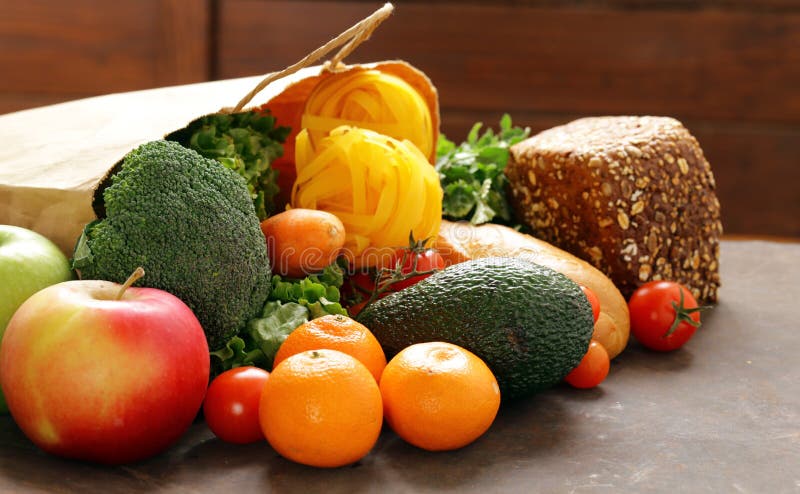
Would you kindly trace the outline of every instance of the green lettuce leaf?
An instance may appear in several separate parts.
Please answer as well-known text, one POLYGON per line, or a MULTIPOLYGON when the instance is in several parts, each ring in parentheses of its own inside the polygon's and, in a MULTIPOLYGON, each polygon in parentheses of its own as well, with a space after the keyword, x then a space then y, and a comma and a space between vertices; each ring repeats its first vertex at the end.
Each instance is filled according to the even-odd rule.
POLYGON ((271 364, 257 345, 248 337, 233 336, 227 343, 226 346, 219 350, 210 353, 211 355, 212 375, 215 376, 225 371, 236 367, 252 365, 266 369, 270 369, 271 364))
POLYGON ((271 368, 277 351, 288 335, 296 328, 309 320, 310 311, 305 307, 294 302, 284 303, 273 301, 266 304, 261 318, 254 319, 248 322, 247 330, 251 339, 261 352, 271 368))
POLYGON ((341 296, 340 291, 344 278, 342 268, 334 263, 324 269, 322 273, 297 280, 290 279, 284 280, 280 275, 274 275, 272 279, 272 290, 268 299, 284 302, 294 302, 308 308, 312 314, 312 318, 320 317, 327 314, 338 314, 348 316, 347 312, 340 303, 341 296))
POLYGON ((211 353, 214 375, 239 366, 252 365, 270 370, 276 353, 281 344, 294 329, 311 319, 330 314, 349 315, 340 302, 340 291, 344 278, 342 268, 333 263, 319 274, 300 279, 284 279, 276 274, 272 279, 272 289, 268 300, 259 317, 249 320, 245 330, 231 339, 223 349, 211 353))

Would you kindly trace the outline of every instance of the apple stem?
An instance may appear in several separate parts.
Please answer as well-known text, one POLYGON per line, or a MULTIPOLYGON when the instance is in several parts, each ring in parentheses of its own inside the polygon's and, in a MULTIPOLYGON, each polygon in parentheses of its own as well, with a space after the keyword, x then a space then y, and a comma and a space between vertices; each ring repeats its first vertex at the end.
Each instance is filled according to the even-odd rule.
POLYGON ((125 291, 130 287, 137 281, 145 275, 144 269, 141 266, 136 268, 132 274, 128 278, 119 290, 116 300, 121 300, 124 295, 125 291))

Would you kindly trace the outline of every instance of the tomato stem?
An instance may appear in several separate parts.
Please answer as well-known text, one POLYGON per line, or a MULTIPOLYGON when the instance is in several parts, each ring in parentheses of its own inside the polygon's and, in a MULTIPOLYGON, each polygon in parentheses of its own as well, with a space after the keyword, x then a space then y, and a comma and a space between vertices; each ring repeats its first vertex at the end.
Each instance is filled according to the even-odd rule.
POLYGON ((684 294, 683 289, 679 289, 680 299, 677 305, 673 300, 671 303, 675 311, 675 318, 672 324, 666 333, 661 338, 666 338, 675 332, 680 324, 680 323, 684 322, 698 329, 702 323, 691 318, 691 314, 697 312, 701 312, 711 307, 708 306, 700 306, 692 308, 686 308, 684 305, 684 294))
POLYGON ((375 286, 369 298, 361 310, 362 310, 378 299, 380 295, 390 290, 391 286, 396 283, 419 276, 429 275, 435 273, 439 269, 434 269, 422 271, 418 271, 418 266, 419 254, 423 253, 427 250, 426 245, 431 239, 416 240, 413 235, 413 231, 409 233, 409 245, 404 249, 401 259, 396 260, 394 268, 380 268, 377 273, 375 286), (403 273, 403 268, 408 260, 408 256, 412 256, 411 261, 411 271, 403 273))

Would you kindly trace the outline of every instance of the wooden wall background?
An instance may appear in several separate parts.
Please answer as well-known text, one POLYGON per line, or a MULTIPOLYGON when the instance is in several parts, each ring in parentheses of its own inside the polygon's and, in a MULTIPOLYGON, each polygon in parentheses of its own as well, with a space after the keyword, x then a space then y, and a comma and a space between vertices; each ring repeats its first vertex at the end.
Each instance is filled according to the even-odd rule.
MULTIPOLYGON (((509 112, 517 124, 530 126, 534 132, 586 115, 617 114, 669 115, 680 119, 696 135, 714 169, 726 233, 800 237, 800 0, 591 0, 395 1, 395 13, 349 60, 354 62, 402 58, 426 72, 439 89, 445 135, 460 141, 475 120, 494 126, 502 113, 509 112)), ((267 73, 288 66, 382 4, 375 1, 233 0, 71 0, 0 1, 0 113, 99 94, 267 73)))

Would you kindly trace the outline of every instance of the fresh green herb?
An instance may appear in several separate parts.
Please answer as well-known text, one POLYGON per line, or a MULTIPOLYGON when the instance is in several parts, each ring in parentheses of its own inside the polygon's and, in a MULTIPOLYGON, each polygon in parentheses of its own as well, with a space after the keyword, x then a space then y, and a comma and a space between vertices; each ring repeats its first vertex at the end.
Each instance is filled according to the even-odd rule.
POLYGON ((274 116, 251 111, 237 114, 216 114, 204 117, 193 123, 191 127, 192 133, 185 145, 198 152, 205 157, 215 159, 228 168, 234 170, 245 179, 259 219, 263 220, 273 212, 274 207, 273 200, 279 191, 277 183, 278 171, 270 167, 271 162, 283 154, 283 144, 291 130, 287 127, 277 127, 274 116))
POLYGON ((511 117, 506 113, 501 117, 499 133, 495 134, 491 129, 486 129, 483 134, 479 135, 483 123, 475 123, 464 142, 457 146, 444 136, 440 136, 437 146, 437 159, 436 166, 444 192, 443 205, 443 216, 452 220, 468 219, 472 224, 480 224, 488 222, 511 222, 512 216, 505 189, 507 182, 504 171, 509 159, 509 147, 527 138, 530 132, 529 128, 512 127, 511 117))
POLYGON ((340 290, 344 278, 342 268, 334 263, 318 275, 311 275, 300 280, 284 279, 279 275, 272 276, 272 290, 260 316, 248 321, 246 329, 234 337, 220 350, 212 353, 215 374, 244 365, 253 365, 269 370, 279 347, 290 333, 296 328, 309 320, 329 314, 349 315, 340 303, 340 290))

